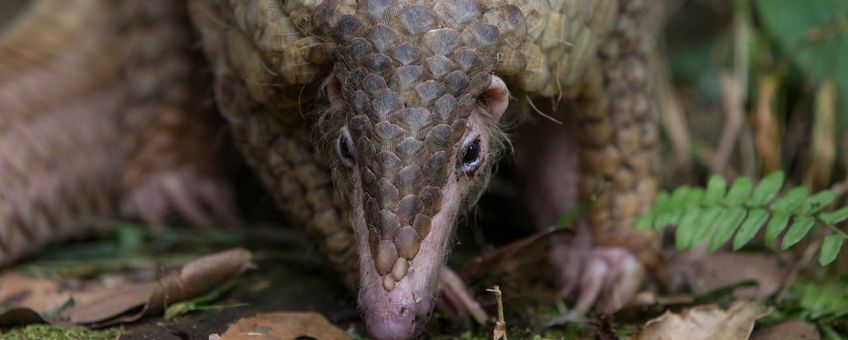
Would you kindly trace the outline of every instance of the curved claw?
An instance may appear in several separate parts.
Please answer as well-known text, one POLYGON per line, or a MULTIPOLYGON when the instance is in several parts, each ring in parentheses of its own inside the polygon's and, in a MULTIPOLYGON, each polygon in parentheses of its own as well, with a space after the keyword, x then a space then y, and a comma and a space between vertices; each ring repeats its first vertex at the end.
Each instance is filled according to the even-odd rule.
POLYGON ((439 285, 440 291, 437 302, 437 308, 442 312, 448 315, 458 323, 467 325, 469 322, 469 317, 477 323, 481 325, 485 325, 489 319, 488 315, 469 291, 464 281, 450 268, 445 266, 440 270, 439 285))
POLYGON ((229 188, 216 179, 200 175, 190 169, 183 168, 179 170, 152 174, 141 184, 125 196, 122 206, 122 212, 126 215, 140 218, 151 225, 164 226, 170 217, 177 216, 183 218, 193 225, 200 227, 209 227, 218 222, 231 222, 235 220, 234 206, 229 188))
POLYGON ((621 309, 636 296, 646 277, 646 271, 643 265, 627 250, 620 248, 596 248, 580 249, 572 248, 565 250, 565 254, 559 253, 554 262, 559 272, 559 282, 561 295, 573 295, 576 299, 574 314, 581 317, 594 305, 597 311, 603 313, 612 313, 621 309))
POLYGON ((611 313, 621 309, 636 296, 643 284, 646 278, 646 271, 643 265, 637 260, 635 256, 624 250, 616 248, 609 248, 600 250, 607 259, 611 269, 610 274, 607 278, 604 289, 605 292, 598 301, 596 308, 599 312, 606 313, 611 313))

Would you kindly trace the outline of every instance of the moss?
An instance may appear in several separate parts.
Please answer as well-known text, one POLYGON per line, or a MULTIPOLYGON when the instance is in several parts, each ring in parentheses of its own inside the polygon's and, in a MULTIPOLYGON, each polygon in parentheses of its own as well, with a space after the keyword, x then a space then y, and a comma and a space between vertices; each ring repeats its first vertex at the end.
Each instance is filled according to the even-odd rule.
POLYGON ((23 340, 38 339, 51 340, 56 339, 99 340, 110 340, 117 339, 122 332, 121 328, 115 328, 103 330, 89 330, 78 327, 59 327, 47 325, 31 325, 22 328, 18 328, 6 333, 0 335, 0 339, 5 340, 23 340))

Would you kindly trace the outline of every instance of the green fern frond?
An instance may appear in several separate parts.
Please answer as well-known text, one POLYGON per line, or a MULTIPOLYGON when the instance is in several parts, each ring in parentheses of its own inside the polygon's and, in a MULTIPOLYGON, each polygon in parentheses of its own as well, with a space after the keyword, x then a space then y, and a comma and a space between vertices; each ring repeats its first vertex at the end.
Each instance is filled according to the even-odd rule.
POLYGON ((809 235, 812 230, 822 226, 830 228, 834 233, 825 238, 821 246, 819 262, 824 266, 834 261, 848 237, 846 233, 835 226, 848 219, 848 206, 832 211, 824 211, 836 198, 836 194, 831 190, 822 191, 811 195, 808 187, 793 187, 780 196, 786 176, 780 171, 767 176, 755 185, 749 177, 739 177, 729 186, 723 177, 715 175, 709 179, 706 188, 683 186, 677 188, 672 192, 662 192, 657 196, 648 212, 637 219, 636 228, 661 230, 669 226, 677 226, 675 233, 675 246, 681 250, 691 249, 707 243, 709 251, 714 251, 731 240, 733 250, 738 250, 749 243, 760 230, 765 226, 764 241, 770 245, 782 234, 781 249, 789 249, 809 235))

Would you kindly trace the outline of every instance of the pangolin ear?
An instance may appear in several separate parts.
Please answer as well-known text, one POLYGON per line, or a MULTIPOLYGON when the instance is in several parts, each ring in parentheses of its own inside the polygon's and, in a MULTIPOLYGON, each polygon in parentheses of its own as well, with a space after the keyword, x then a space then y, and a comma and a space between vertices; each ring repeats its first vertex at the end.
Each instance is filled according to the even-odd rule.
POLYGON ((485 90, 481 96, 481 101, 485 106, 489 115, 493 118, 493 121, 498 121, 501 119, 509 104, 509 96, 510 98, 509 90, 504 82, 500 77, 493 75, 489 87, 485 90))

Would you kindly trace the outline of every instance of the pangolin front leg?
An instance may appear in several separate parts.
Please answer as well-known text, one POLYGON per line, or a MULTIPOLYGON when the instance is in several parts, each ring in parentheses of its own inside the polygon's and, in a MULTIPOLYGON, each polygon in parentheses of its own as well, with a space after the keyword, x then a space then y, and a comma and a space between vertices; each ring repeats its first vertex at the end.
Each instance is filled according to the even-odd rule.
POLYGON ((582 316, 594 303, 597 310, 603 312, 616 312, 635 295, 649 272, 657 268, 659 239, 655 233, 633 230, 636 214, 646 210, 657 189, 658 160, 656 115, 652 103, 646 59, 651 47, 651 33, 643 26, 632 26, 647 16, 645 5, 639 1, 620 1, 615 27, 597 52, 598 64, 588 75, 574 98, 561 105, 559 118, 568 123, 563 126, 544 121, 530 123, 522 129, 522 157, 518 160, 524 181, 525 200, 539 227, 549 227, 563 214, 576 207, 577 198, 584 201, 596 196, 585 218, 574 226, 578 233, 576 239, 562 240, 553 247, 551 255, 559 270, 558 279, 562 294, 576 297, 575 311, 582 316))
POLYGON ((171 217, 179 217, 196 226, 208 226, 212 224, 231 221, 234 216, 232 197, 228 185, 221 177, 221 164, 216 156, 221 151, 216 142, 215 132, 223 123, 208 98, 212 93, 202 71, 202 55, 191 49, 195 38, 188 18, 186 5, 183 1, 163 0, 125 1, 117 5, 117 17, 126 19, 117 23, 122 39, 120 46, 123 82, 126 86, 126 95, 123 104, 126 110, 121 116, 122 146, 124 154, 123 193, 122 211, 127 215, 141 218, 147 222, 160 226, 166 225, 171 217))
POLYGON ((655 12, 661 10, 661 5, 654 1, 621 1, 618 10, 618 18, 607 42, 601 46, 599 52, 601 76, 594 79, 581 96, 576 118, 578 122, 577 140, 581 148, 580 156, 581 172, 580 194, 584 199, 601 190, 587 217, 591 225, 596 252, 587 266, 583 280, 586 284, 578 300, 578 307, 590 300, 596 285, 602 286, 598 306, 601 311, 608 312, 617 310, 630 300, 640 287, 646 272, 657 273, 660 244, 659 235, 651 231, 634 230, 636 215, 647 210, 658 189, 658 177, 660 164, 658 152, 658 125, 651 87, 648 59, 653 50, 655 12))

